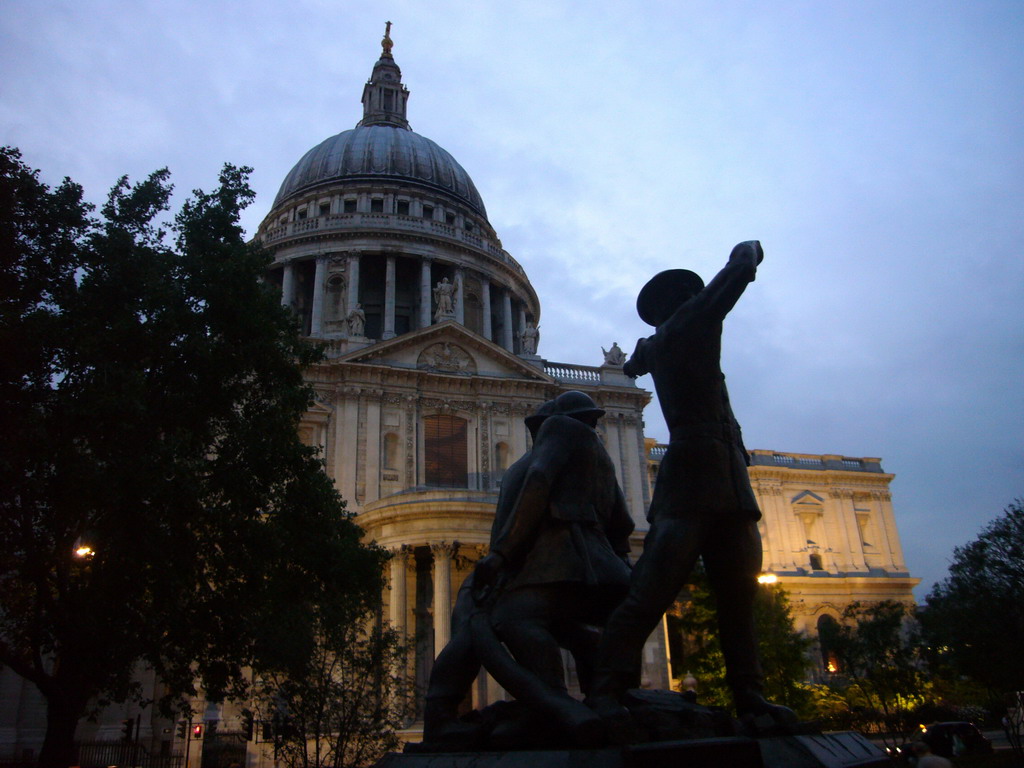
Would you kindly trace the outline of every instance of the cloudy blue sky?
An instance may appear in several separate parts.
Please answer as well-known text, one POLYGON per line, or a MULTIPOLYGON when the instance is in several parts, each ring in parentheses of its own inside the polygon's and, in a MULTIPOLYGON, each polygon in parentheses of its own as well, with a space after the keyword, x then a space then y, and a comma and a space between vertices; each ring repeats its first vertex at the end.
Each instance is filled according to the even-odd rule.
MULTIPOLYGON (((767 254, 758 277, 726 323, 724 366, 749 448, 880 457, 893 474, 894 503, 910 569, 923 580, 918 596, 945 574, 953 546, 967 542, 1024 489, 1024 148, 1024 7, 1018 2, 916 2, 656 1, 433 2, 53 0, 5 0, 0 7, 0 143, 16 145, 51 184, 71 175, 97 201, 122 173, 137 178, 166 164, 181 191, 212 185, 223 161, 252 165, 257 201, 244 222, 252 233, 288 170, 307 149, 359 120, 361 89, 377 56, 385 19, 393 21, 394 54, 409 89, 412 128, 447 148, 473 176, 504 245, 526 268, 542 301, 540 353, 551 360, 595 364, 613 339, 628 349, 648 329, 634 316, 634 296, 651 273, 683 265, 710 278, 736 241, 759 238, 767 254)), ((667 437, 655 406, 645 415, 651 435, 667 437)))

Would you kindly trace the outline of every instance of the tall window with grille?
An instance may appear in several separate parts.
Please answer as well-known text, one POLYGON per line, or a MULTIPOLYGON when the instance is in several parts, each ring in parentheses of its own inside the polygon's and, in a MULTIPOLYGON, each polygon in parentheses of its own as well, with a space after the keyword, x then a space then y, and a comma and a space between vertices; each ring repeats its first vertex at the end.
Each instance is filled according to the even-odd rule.
POLYGON ((425 482, 427 486, 464 488, 468 486, 467 455, 467 444, 468 424, 465 419, 449 415, 435 415, 424 418, 425 478, 425 482))

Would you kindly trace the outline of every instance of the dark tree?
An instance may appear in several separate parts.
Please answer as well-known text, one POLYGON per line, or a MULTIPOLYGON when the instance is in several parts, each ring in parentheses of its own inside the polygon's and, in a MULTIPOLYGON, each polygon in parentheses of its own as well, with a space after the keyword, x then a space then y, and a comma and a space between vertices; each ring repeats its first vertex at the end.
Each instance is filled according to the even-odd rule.
MULTIPOLYGON (((725 664, 719 638, 714 599, 702 569, 699 569, 668 615, 673 676, 679 677, 690 671, 698 681, 698 694, 700 703, 729 706, 729 689, 725 682, 725 664)), ((753 606, 759 653, 764 671, 765 697, 772 701, 802 711, 809 698, 806 688, 802 685, 809 665, 808 654, 812 641, 794 629, 788 594, 779 584, 761 586, 753 606)))
POLYGON ((862 721, 860 727, 881 732, 894 745, 907 739, 915 726, 914 712, 925 689, 926 678, 916 623, 906 605, 892 600, 872 604, 852 603, 843 611, 841 622, 823 623, 820 628, 821 642, 835 659, 837 667, 833 685, 847 687, 847 700, 861 701, 862 721))
POLYGON ((320 354, 302 341, 289 314, 262 280, 268 257, 244 240, 238 214, 252 199, 247 169, 225 165, 214 192, 195 191, 169 225, 173 240, 158 222, 170 199, 169 173, 162 169, 136 185, 121 178, 94 221, 78 187, 67 180, 51 191, 11 148, 0 151, 0 242, 3 264, 0 328, 2 439, 0 443, 0 661, 36 685, 48 703, 47 733, 40 761, 44 768, 72 765, 75 724, 97 695, 122 700, 132 693, 132 671, 139 661, 154 668, 168 687, 164 711, 187 700, 199 678, 211 699, 242 688, 241 666, 296 663, 314 648, 313 615, 329 621, 379 597, 382 554, 360 544, 360 531, 350 519, 314 451, 297 440, 297 422, 312 398, 300 372, 320 354))
POLYGON ((954 550, 948 577, 934 586, 928 597, 922 619, 929 645, 938 660, 997 692, 1024 691, 1024 657, 1019 649, 1024 648, 1024 502, 1017 500, 1005 510, 1004 514, 985 527, 976 540, 954 550))
POLYGON ((405 725, 412 712, 412 682, 406 674, 405 648, 396 630, 380 627, 371 614, 352 615, 350 622, 319 625, 313 651, 297 668, 259 671, 255 691, 255 709, 263 721, 272 723, 276 759, 289 768, 326 768, 330 766, 358 767, 369 765, 400 745, 396 731, 405 725))

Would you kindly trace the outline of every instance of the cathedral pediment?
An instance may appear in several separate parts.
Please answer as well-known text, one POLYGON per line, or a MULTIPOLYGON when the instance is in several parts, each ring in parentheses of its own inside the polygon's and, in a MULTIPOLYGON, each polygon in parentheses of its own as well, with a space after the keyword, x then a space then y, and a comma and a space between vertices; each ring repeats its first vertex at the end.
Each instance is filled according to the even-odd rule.
POLYGON ((453 321, 447 321, 404 334, 391 340, 383 341, 339 357, 335 362, 372 364, 448 375, 527 379, 555 383, 541 368, 523 360, 503 348, 453 321))

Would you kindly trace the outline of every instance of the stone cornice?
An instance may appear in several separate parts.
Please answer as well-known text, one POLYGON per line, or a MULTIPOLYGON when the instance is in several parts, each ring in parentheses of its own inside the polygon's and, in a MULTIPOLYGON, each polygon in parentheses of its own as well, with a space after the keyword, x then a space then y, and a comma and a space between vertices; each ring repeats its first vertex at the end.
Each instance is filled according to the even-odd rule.
MULTIPOLYGON (((472 348, 514 370, 524 378, 554 385, 556 381, 538 368, 523 361, 500 346, 471 331, 462 324, 449 320, 397 336, 345 354, 317 365, 330 366, 342 363, 356 363, 362 365, 380 365, 374 361, 402 349, 421 346, 442 340, 448 340, 458 345, 472 348)), ((460 375, 459 378, 485 378, 505 381, 507 377, 474 374, 470 376, 460 375)), ((414 369, 421 373, 431 373, 435 375, 447 375, 442 372, 437 372, 414 369)), ((396 366, 384 366, 390 369, 396 366)))
POLYGON ((756 465, 748 468, 751 480, 775 480, 785 483, 797 483, 807 485, 815 485, 819 484, 849 486, 858 490, 886 488, 896 475, 885 473, 870 473, 854 471, 788 468, 760 466, 756 465))

